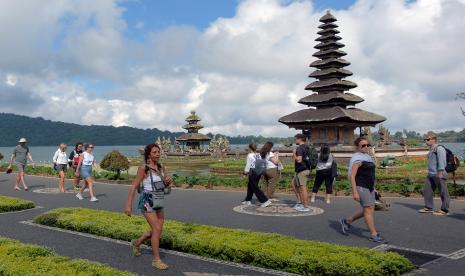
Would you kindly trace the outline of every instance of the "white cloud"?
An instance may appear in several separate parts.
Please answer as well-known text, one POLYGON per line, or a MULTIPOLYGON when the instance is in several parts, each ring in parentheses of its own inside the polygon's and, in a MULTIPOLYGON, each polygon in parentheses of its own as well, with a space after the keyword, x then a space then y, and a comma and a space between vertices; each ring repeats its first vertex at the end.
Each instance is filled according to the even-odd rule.
MULTIPOLYGON (((314 10, 310 1, 297 1, 284 4, 277 0, 247 0, 239 2, 236 15, 230 18, 220 18, 212 22, 206 30, 200 31, 190 26, 174 26, 151 32, 146 25, 138 24, 146 34, 146 40, 142 44, 127 37, 128 28, 123 16, 124 10, 116 0, 94 1, 26 1, 20 0, 13 2, 0 1, 0 31, 5 37, 0 45, 0 77, 6 81, 0 85, 1 111, 25 114, 78 123, 125 125, 146 128, 150 126, 179 132, 190 109, 196 109, 202 118, 207 131, 232 135, 256 134, 286 136, 294 132, 276 121, 279 117, 305 107, 296 102, 310 92, 303 88, 313 80, 306 78, 313 69, 307 66, 313 59, 318 20, 324 13, 314 10), (114 84, 109 91, 98 93, 81 81, 84 77, 114 84)), ((353 92, 366 98, 359 107, 389 117, 384 125, 394 130, 406 128, 424 131, 430 128, 439 130, 463 127, 464 119, 454 98, 456 93, 464 90, 465 53, 461 46, 465 43, 463 17, 465 6, 464 0, 420 0, 416 1, 388 0, 360 0, 349 9, 332 11, 337 18, 348 59, 352 64, 348 69, 355 73, 350 79, 359 85, 353 92)))

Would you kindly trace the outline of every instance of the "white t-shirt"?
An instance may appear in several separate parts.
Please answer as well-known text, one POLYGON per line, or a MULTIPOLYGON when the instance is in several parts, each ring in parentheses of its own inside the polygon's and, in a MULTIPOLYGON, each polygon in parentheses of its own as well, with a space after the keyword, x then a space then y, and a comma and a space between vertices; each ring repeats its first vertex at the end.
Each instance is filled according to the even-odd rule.
POLYGON ((245 173, 249 173, 250 169, 255 168, 256 155, 258 155, 255 153, 250 153, 247 155, 246 162, 246 167, 245 165, 244 171, 245 173))
POLYGON ((272 162, 271 159, 275 156, 273 152, 269 152, 271 153, 268 153, 265 159, 266 159, 266 169, 272 169, 277 168, 277 165, 272 162))
POLYGON ((84 153, 83 151, 83 158, 82 165, 87 166, 89 166, 93 165, 94 160, 94 156, 85 151, 84 153))
POLYGON ((319 156, 320 158, 320 154, 318 157, 318 161, 317 165, 316 170, 322 170, 329 169, 333 166, 332 165, 334 158, 332 154, 330 154, 328 158, 327 162, 320 161, 319 156))
MULTIPOLYGON (((143 183, 143 187, 145 191, 153 191, 153 189, 151 181, 152 180, 150 176, 150 172, 147 172, 147 177, 145 178, 144 179, 142 183, 143 183)), ((152 173, 153 182, 157 182, 162 181, 161 177, 157 174, 153 172, 152 173)))
POLYGON ((53 157, 53 162, 57 164, 64 165, 66 165, 68 161, 67 154, 66 152, 62 152, 59 148, 55 153, 53 157))

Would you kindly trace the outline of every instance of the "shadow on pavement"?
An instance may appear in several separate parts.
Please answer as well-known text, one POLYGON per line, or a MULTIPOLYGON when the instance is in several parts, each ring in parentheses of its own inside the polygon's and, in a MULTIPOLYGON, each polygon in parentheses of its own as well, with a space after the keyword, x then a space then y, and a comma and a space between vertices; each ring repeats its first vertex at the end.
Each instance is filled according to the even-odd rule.
POLYGON ((30 190, 37 188, 44 188, 47 186, 45 185, 32 185, 28 186, 29 190, 30 190))
MULTIPOLYGON (((352 223, 351 227, 352 226, 348 232, 348 235, 343 234, 341 229, 341 225, 339 221, 332 220, 328 220, 329 227, 344 236, 353 235, 358 236, 358 237, 367 239, 369 235, 365 235, 364 232, 368 232, 368 231, 362 228, 355 226, 352 223)), ((361 219, 361 220, 363 224, 363 219, 361 219)))
POLYGON ((425 206, 422 204, 415 204, 407 203, 395 202, 392 204, 399 205, 400 205, 411 209, 417 211, 425 206))

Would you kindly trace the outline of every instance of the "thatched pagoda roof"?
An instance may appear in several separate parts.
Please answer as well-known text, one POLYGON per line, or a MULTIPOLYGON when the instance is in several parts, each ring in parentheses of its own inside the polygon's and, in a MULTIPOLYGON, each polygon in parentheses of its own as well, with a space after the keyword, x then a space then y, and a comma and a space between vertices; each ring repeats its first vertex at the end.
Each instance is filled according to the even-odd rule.
POLYGON ((332 68, 332 67, 339 68, 344 67, 350 65, 350 64, 351 63, 346 60, 338 58, 328 58, 330 59, 318 60, 317 60, 311 63, 310 66, 310 67, 314 67, 319 69, 332 68))
POLYGON ((353 82, 345 80, 341 80, 337 78, 329 78, 331 79, 326 79, 313 82, 305 87, 306 90, 310 90, 318 92, 325 91, 345 91, 358 86, 353 82))
POLYGON ((336 18, 328 11, 319 21, 323 23, 319 27, 321 30, 317 33, 321 36, 316 39, 318 43, 314 48, 320 50, 312 55, 319 59, 313 62, 309 65, 317 69, 308 76, 317 79, 305 87, 306 90, 310 90, 316 93, 307 96, 299 100, 299 103, 313 108, 304 109, 282 117, 278 121, 295 129, 311 129, 315 127, 349 126, 354 127, 369 126, 373 126, 387 119, 382 116, 356 108, 348 108, 348 106, 353 106, 363 101, 361 97, 350 93, 344 92, 358 86, 353 82, 343 79, 352 75, 352 72, 343 68, 350 65, 350 62, 341 58, 347 54, 338 48, 346 46, 342 43, 338 42, 341 38, 337 29, 336 18))
POLYGON ((351 71, 340 68, 326 68, 328 69, 316 70, 309 75, 309 77, 320 79, 335 78, 342 78, 350 76, 353 74, 351 71))
POLYGON ((298 111, 282 117, 278 121, 296 129, 305 129, 309 127, 309 125, 314 126, 346 125, 359 126, 373 126, 386 120, 386 118, 382 116, 356 108, 344 108, 337 106, 328 108, 312 109, 306 109, 298 111))
POLYGON ((206 135, 199 133, 186 133, 184 134, 183 134, 177 138, 176 137, 176 141, 183 142, 188 142, 192 141, 196 142, 209 141, 212 139, 206 135))
POLYGON ((326 14, 318 20, 321 22, 326 23, 334 22, 338 20, 331 14, 329 10, 328 10, 326 14))
POLYGON ((300 99, 298 103, 303 104, 310 106, 317 106, 330 105, 339 104, 347 106, 348 105, 352 105, 363 102, 364 99, 354 94, 350 93, 345 93, 338 91, 331 91, 333 92, 322 93, 318 93, 312 94, 301 99, 300 99))
POLYGON ((187 122, 196 122, 201 121, 200 117, 197 115, 195 111, 191 111, 191 113, 186 119, 187 122))
POLYGON ((198 130, 204 128, 203 126, 197 123, 193 123, 191 124, 187 124, 183 126, 183 129, 190 130, 190 129, 194 129, 198 130))

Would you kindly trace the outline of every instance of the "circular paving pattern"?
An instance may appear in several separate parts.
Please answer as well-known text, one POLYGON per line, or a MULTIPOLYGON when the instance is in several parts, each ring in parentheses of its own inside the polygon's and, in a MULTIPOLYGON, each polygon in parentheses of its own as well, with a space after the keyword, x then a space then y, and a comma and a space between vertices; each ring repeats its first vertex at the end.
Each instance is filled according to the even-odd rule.
MULTIPOLYGON (((51 194, 61 194, 61 193, 58 188, 43 188, 39 189, 35 189, 32 191, 36 193, 51 194)), ((65 193, 77 193, 73 190, 65 190, 65 193)))
POLYGON ((257 205, 242 205, 234 207, 233 209, 235 212, 252 215, 267 216, 292 217, 309 216, 322 214, 324 211, 323 209, 315 207, 309 207, 310 211, 308 212, 301 212, 294 210, 292 205, 281 203, 274 203, 269 206, 264 208, 257 205))

